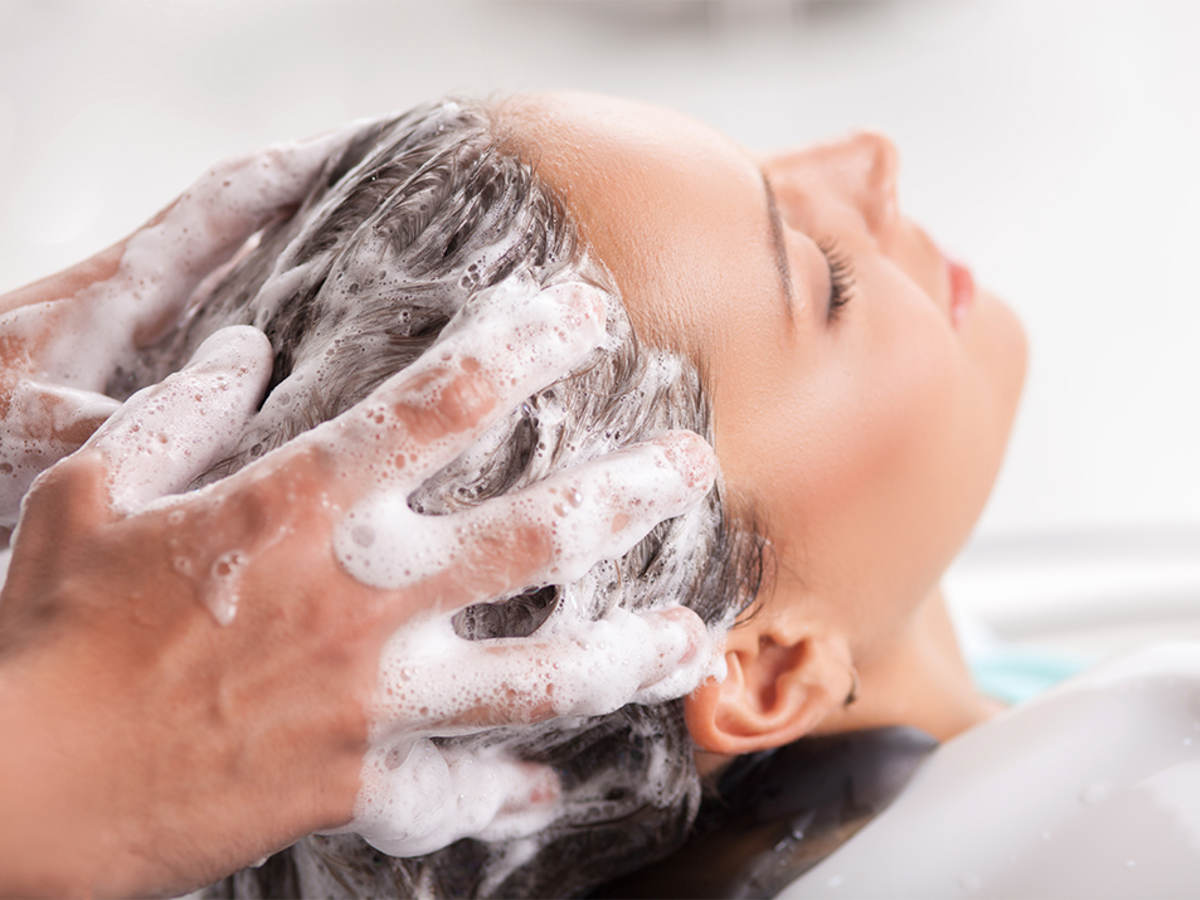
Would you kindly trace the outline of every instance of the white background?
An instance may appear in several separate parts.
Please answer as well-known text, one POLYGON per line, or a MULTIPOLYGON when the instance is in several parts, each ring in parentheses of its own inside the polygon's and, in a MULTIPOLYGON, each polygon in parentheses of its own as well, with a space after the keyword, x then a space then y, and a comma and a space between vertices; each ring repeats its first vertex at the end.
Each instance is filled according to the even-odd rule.
POLYGON ((1030 331, 1033 355, 1026 397, 1004 473, 972 544, 949 580, 958 600, 1007 636, 1043 638, 1056 646, 1102 651, 1146 637, 1200 632, 1200 477, 1197 473, 1200 310, 1197 282, 1200 196, 1199 5, 1185 0, 1000 0, 633 2, 465 2, 197 0, 178 2, 0 0, 0 289, 16 286, 85 256, 133 229, 218 157, 449 93, 479 95, 536 87, 585 88, 639 97, 685 109, 756 148, 791 145, 869 125, 892 134, 902 151, 901 205, 1017 308, 1030 331))

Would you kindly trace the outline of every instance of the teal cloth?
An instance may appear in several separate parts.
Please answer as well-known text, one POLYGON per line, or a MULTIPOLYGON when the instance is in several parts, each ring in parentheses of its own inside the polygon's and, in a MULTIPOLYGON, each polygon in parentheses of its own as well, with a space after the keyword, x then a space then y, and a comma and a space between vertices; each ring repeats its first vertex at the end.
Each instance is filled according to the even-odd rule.
POLYGON ((983 693, 1010 704, 1019 703, 1040 693, 1083 670, 1089 664, 1088 660, 1029 647, 1013 646, 996 646, 974 656, 969 663, 975 683, 983 693))

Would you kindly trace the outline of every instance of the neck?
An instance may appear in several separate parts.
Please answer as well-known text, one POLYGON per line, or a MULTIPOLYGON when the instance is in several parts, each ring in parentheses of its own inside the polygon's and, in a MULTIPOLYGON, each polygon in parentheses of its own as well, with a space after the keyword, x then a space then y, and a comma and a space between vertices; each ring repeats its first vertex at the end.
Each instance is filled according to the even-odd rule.
POLYGON ((1002 709, 1001 704, 979 693, 973 684, 955 634, 939 587, 934 591, 910 621, 908 629, 884 651, 858 663, 859 690, 853 704, 828 716, 813 733, 824 734, 867 728, 900 725, 917 726, 942 742, 986 720, 1002 709))

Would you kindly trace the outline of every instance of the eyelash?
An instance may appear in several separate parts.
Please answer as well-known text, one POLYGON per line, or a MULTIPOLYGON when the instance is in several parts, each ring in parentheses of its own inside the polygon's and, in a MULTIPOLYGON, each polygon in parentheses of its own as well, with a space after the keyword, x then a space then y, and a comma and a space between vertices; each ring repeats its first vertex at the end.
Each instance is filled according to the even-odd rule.
POLYGON ((847 305, 852 298, 855 284, 854 269, 851 259, 834 240, 822 240, 817 242, 818 247, 825 256, 829 272, 830 282, 830 293, 827 320, 833 323, 839 316, 842 308, 847 305))

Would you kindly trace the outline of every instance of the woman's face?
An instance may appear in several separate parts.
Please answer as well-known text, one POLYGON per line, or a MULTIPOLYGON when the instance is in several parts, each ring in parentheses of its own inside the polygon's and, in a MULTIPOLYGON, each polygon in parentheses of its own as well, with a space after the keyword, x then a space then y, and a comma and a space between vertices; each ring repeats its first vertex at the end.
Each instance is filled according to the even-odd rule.
POLYGON ((709 387, 718 457, 734 507, 751 510, 772 541, 778 570, 766 607, 831 623, 848 633, 856 659, 866 660, 887 636, 897 634, 932 590, 979 515, 1001 462, 1025 371, 1024 334, 1012 313, 995 297, 970 287, 922 230, 901 215, 896 202, 897 153, 886 139, 870 134, 764 157, 755 156, 717 132, 677 113, 612 98, 558 94, 519 97, 505 104, 500 115, 501 131, 567 201, 594 250, 613 273, 638 334, 646 341, 683 352, 699 365, 709 387))

